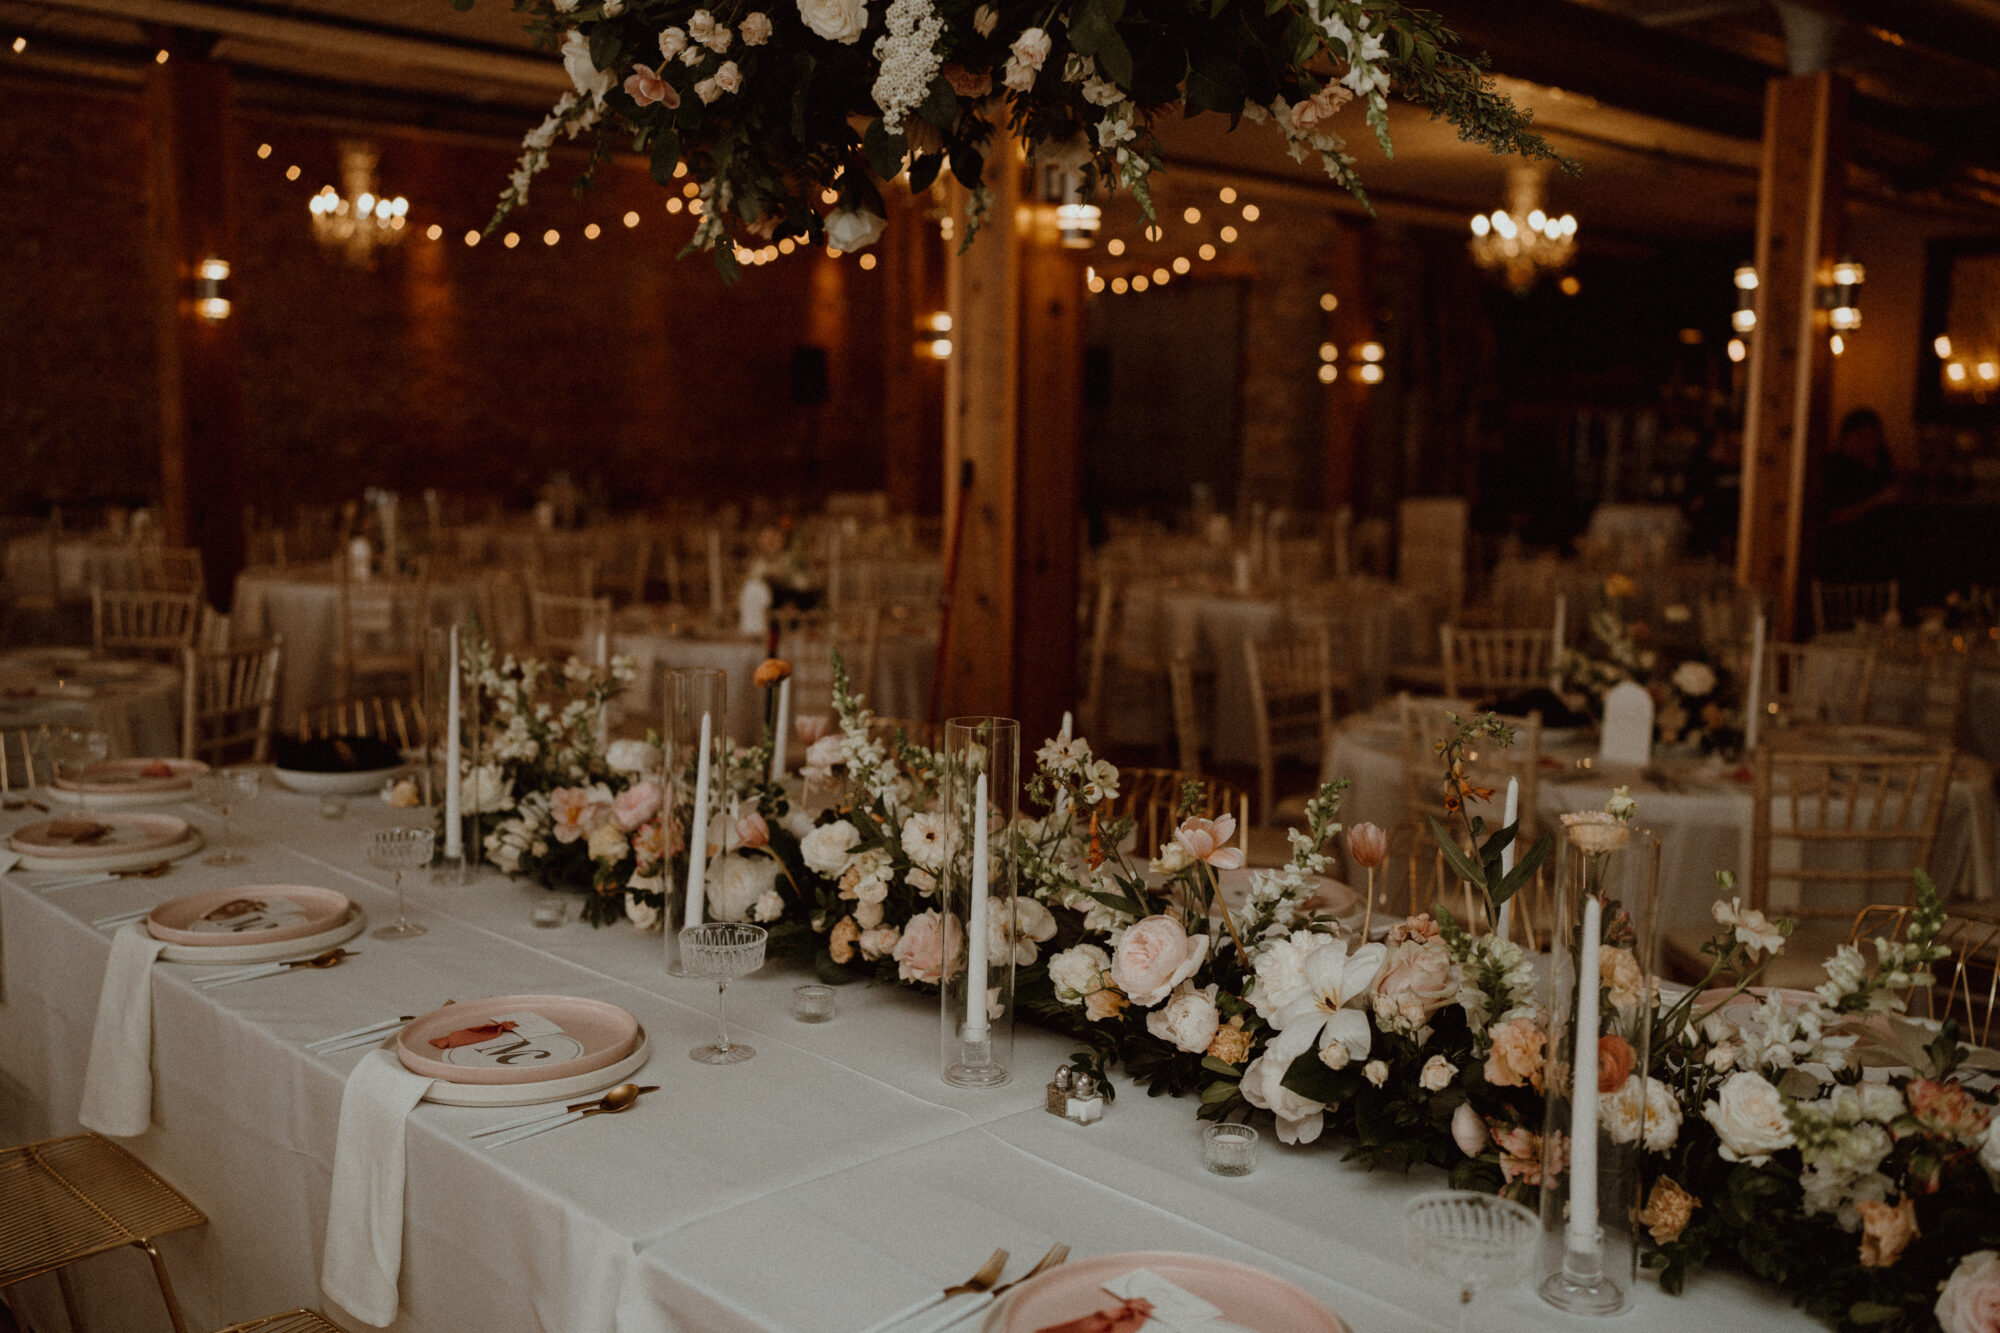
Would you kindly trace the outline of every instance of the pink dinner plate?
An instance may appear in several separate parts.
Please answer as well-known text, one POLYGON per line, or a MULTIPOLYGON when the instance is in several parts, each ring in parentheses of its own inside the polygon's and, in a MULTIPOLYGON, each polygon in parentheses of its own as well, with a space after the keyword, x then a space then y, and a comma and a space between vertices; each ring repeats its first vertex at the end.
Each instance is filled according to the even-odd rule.
POLYGON ((146 929, 153 937, 172 944, 190 946, 220 946, 275 943, 315 935, 339 925, 349 912, 350 900, 338 891, 306 885, 258 885, 211 890, 164 902, 146 919, 146 929))
POLYGON ((185 820, 167 815, 135 813, 105 813, 101 814, 77 814, 31 824, 16 831, 9 840, 10 847, 17 852, 47 860, 87 859, 167 848, 188 838, 189 826, 185 820), (99 838, 81 842, 65 830, 79 828, 87 824, 103 824, 111 830, 99 838))
POLYGON ((209 766, 199 760, 130 758, 93 764, 73 775, 56 777, 55 786, 64 790, 90 794, 120 794, 188 789, 196 775, 207 772, 209 766), (147 772, 157 765, 167 768, 167 773, 147 772))
POLYGON ((1218 1308, 1223 1318, 1256 1333, 1348 1333, 1346 1324, 1298 1287, 1248 1265, 1198 1255, 1164 1252, 1135 1252, 1074 1260, 1021 1284, 987 1327, 994 1333, 1029 1333, 1117 1306, 1118 1302, 1101 1284, 1144 1268, 1218 1308))
POLYGON ((610 1003, 582 998, 550 995, 509 995, 450 1005, 414 1019, 400 1031, 396 1049, 403 1066, 420 1075, 449 1082, 492 1085, 544 1082, 586 1074, 618 1062, 632 1052, 640 1039, 640 1028, 633 1014, 610 1003), (514 1022, 514 1028, 441 1050, 432 1041, 502 1022, 514 1022))

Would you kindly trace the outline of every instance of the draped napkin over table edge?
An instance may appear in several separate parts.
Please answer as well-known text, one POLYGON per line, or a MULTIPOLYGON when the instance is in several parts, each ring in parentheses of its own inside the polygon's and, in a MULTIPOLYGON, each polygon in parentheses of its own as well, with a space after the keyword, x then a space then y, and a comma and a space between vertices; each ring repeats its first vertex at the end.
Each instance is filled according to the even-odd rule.
POLYGON ((405 1121, 432 1086, 432 1079, 409 1072, 391 1050, 369 1051, 349 1075, 344 1088, 336 1140, 321 1277, 322 1290, 353 1317, 374 1327, 386 1327, 398 1317, 406 1163, 405 1121))
POLYGON ((151 1128, 152 967, 167 943, 152 937, 139 923, 116 932, 101 988, 77 1120, 86 1128, 111 1137, 137 1137, 151 1128))

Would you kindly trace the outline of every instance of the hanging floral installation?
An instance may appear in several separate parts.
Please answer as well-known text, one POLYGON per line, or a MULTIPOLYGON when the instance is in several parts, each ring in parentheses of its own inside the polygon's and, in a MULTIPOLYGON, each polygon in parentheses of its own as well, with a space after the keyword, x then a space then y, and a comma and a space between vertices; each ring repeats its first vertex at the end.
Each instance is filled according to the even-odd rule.
POLYGON ((779 0, 615 0, 515 0, 538 47, 560 54, 574 86, 531 133, 493 222, 523 204, 556 139, 593 135, 595 148, 578 190, 622 141, 648 157, 653 178, 667 187, 682 164, 699 186, 700 221, 690 249, 711 249, 728 273, 734 245, 794 238, 847 251, 870 245, 886 225, 881 186, 903 176, 909 189, 923 192, 947 172, 970 192, 968 242, 990 203, 985 169, 1009 136, 1078 170, 1086 196, 1100 187, 1129 189, 1150 214, 1148 176, 1164 164, 1152 126, 1161 115, 1212 113, 1272 126, 1299 162, 1315 155, 1332 180, 1367 202, 1341 122, 1362 120, 1388 154, 1390 92, 1456 125, 1462 137, 1504 153, 1562 161, 1437 16, 1392 0, 965 0, 779 0))

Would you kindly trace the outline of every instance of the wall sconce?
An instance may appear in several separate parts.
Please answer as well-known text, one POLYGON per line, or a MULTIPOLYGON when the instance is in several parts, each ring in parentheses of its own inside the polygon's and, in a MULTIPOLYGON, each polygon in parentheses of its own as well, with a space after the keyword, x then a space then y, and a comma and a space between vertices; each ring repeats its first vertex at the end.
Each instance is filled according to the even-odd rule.
POLYGON ((949 335, 953 327, 953 320, 950 312, 939 310, 921 318, 917 323, 916 349, 919 356, 941 361, 950 359, 954 347, 949 335))
POLYGON ((223 293, 223 283, 230 277, 231 268, 227 261, 212 256, 200 260, 195 268, 194 297, 194 309, 199 316, 212 322, 226 319, 231 311, 231 301, 223 293))
POLYGON ((1860 327, 1861 315, 1858 306, 1858 289, 1865 280, 1865 268, 1853 260, 1842 260, 1831 265, 1823 278, 1819 291, 1821 305, 1829 310, 1829 325, 1836 333, 1853 331, 1860 327))
POLYGON ((1102 221, 1101 208, 1085 198, 1086 177, 1082 168, 1089 160, 1088 150, 1080 141, 1059 145, 1038 154, 1037 163, 1040 199, 1044 204, 1053 205, 1059 244, 1068 249, 1087 249, 1093 246, 1102 221))
POLYGON ((1756 314, 1754 308, 1754 294, 1759 282, 1757 271, 1753 265, 1738 266, 1734 273, 1733 279, 1737 294, 1737 309, 1732 313, 1731 322, 1732 329, 1739 335, 1747 335, 1754 331, 1756 323, 1756 314))

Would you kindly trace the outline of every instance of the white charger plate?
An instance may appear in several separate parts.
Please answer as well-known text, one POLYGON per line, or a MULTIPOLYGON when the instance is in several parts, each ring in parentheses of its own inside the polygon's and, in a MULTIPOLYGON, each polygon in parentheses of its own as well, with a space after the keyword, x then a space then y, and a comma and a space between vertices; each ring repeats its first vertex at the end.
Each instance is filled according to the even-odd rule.
POLYGON ((85 858, 46 858, 22 853, 16 868, 27 873, 71 873, 77 875, 144 869, 164 861, 178 860, 200 850, 206 844, 199 830, 190 825, 188 836, 180 842, 163 847, 132 850, 85 858))
MULTIPOLYGON (((449 1083, 436 1079, 422 1100, 445 1105, 475 1107, 511 1107, 574 1101, 599 1093, 626 1081, 649 1061, 651 1054, 649 1037, 641 1025, 638 1046, 630 1054, 614 1064, 566 1079, 522 1084, 479 1084, 449 1083)), ((400 1032, 391 1033, 384 1048, 392 1050, 400 1032)))
POLYGON ((52 786, 37 789, 37 795, 45 795, 55 802, 87 809, 124 809, 189 801, 191 795, 187 788, 156 790, 141 790, 119 793, 80 792, 52 786))
MULTIPOLYGON (((357 902, 351 905, 348 915, 340 924, 313 936, 254 944, 201 946, 167 945, 158 956, 161 961, 202 965, 213 967, 251 965, 310 957, 326 949, 353 939, 367 927, 366 914, 357 902)), ((151 939, 143 920, 128 927, 151 939)))

